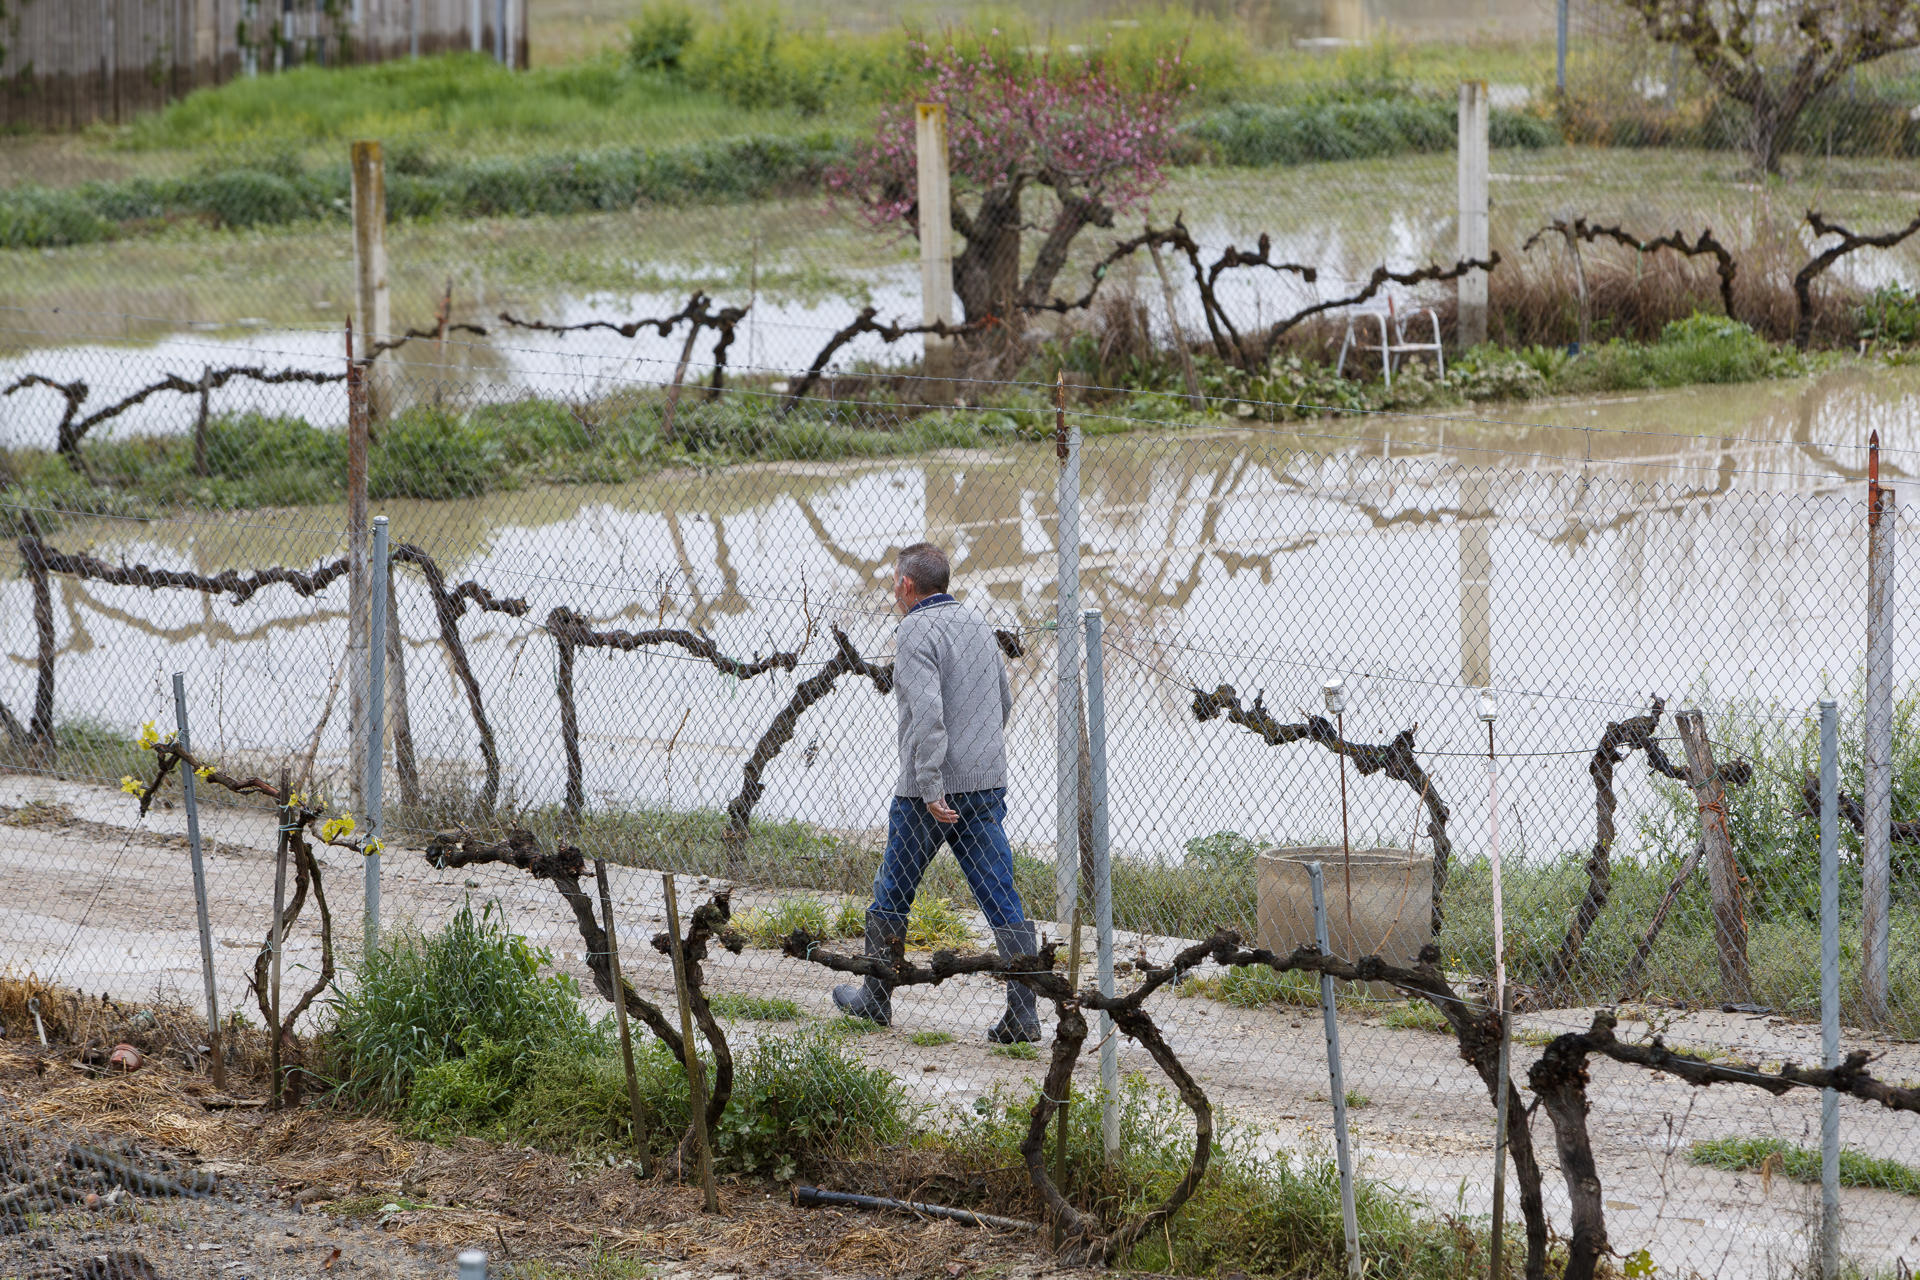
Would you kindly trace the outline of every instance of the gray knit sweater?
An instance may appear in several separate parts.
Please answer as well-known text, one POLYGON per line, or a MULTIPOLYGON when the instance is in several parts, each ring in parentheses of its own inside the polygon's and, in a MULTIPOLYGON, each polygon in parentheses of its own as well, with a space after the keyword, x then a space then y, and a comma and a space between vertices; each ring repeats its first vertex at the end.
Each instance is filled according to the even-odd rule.
POLYGON ((901 622, 897 634, 894 684, 900 769, 894 795, 937 801, 949 795, 1006 786, 1007 770, 1003 731, 1012 706, 1010 685, 992 630, 979 612, 957 602, 933 601, 913 610, 901 622))

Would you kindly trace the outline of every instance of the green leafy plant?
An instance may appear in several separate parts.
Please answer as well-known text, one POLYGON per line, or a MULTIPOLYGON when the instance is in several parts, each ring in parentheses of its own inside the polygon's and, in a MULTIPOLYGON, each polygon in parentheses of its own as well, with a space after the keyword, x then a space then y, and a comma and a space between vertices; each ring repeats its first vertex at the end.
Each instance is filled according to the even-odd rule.
POLYGON ((1856 323, 1862 340, 1880 346, 1904 347, 1920 341, 1920 293, 1898 282, 1881 284, 1856 310, 1856 323))
POLYGON ((908 1038, 911 1044, 921 1047, 933 1047, 953 1043, 956 1037, 950 1032, 934 1030, 922 1030, 911 1033, 908 1038))
POLYGON ((697 12, 683 0, 648 0, 638 19, 630 27, 628 56, 632 67, 642 71, 656 70, 669 71, 678 70, 683 52, 693 40, 700 21, 697 12))
POLYGON ((549 972, 552 955, 510 930, 498 905, 489 901, 477 913, 470 901, 435 935, 402 935, 367 957, 350 985, 336 985, 332 993, 333 1025, 327 1039, 345 1093, 390 1104, 405 1102, 418 1074, 476 1053, 482 1062, 435 1077, 435 1105, 475 1099, 486 1086, 479 1079, 501 1059, 536 1050, 595 1051, 606 1046, 606 1026, 591 1023, 580 1009, 578 984, 568 975, 549 972))
POLYGON ((997 1044, 990 1046, 989 1053, 1005 1058, 1024 1061, 1038 1060, 1039 1054, 1035 1045, 1031 1042, 1018 1041, 1007 1044, 997 1044))

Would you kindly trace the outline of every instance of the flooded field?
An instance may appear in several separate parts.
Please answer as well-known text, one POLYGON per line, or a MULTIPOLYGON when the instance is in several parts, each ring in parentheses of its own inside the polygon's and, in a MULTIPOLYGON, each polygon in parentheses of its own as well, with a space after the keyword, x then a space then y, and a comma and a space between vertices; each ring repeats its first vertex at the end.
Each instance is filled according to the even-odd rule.
MULTIPOLYGON (((499 311, 563 324, 670 314, 698 287, 724 305, 751 305, 729 359, 737 366, 799 369, 865 304, 887 319, 919 314, 914 241, 871 231, 820 196, 744 206, 642 209, 620 214, 417 224, 392 228, 389 249, 395 327, 428 326, 449 288, 453 316, 494 330, 487 340, 462 347, 451 377, 518 373, 524 349, 577 353, 590 370, 617 356, 630 377, 658 379, 679 353, 679 336, 579 334, 552 343, 500 326, 499 311)), ((182 228, 165 236, 38 252, 0 252, 0 376, 31 371, 56 376, 91 358, 91 377, 106 387, 95 345, 157 347, 170 366, 197 375, 207 344, 232 342, 291 364, 337 363, 353 270, 345 222, 289 231, 219 232, 182 228)), ((1769 272, 1800 256, 1795 222, 1809 206, 1871 228, 1903 223, 1914 201, 1910 172, 1888 161, 1808 161, 1778 187, 1749 185, 1734 154, 1556 148, 1495 153, 1492 237, 1515 271, 1563 273, 1565 251, 1549 243, 1522 254, 1520 243, 1551 218, 1578 214, 1621 222, 1642 232, 1711 226, 1742 254, 1759 242, 1746 269, 1769 272)), ((1401 270, 1454 256, 1454 158, 1446 154, 1265 169, 1179 169, 1147 213, 1160 225, 1179 212, 1207 253, 1273 236, 1274 257, 1317 266, 1316 285, 1266 271, 1228 275, 1221 299, 1246 326, 1276 319, 1320 297, 1337 296, 1382 263, 1401 270)), ((1920 252, 1913 240, 1896 251, 1856 253, 1834 269, 1829 280, 1863 287, 1916 274, 1920 252)), ((1114 237, 1138 229, 1131 217, 1110 231, 1082 235, 1060 289, 1072 293, 1114 237)), ((1126 260, 1108 286, 1146 298, 1156 326, 1166 322, 1150 263, 1126 260)), ((838 362, 917 359, 915 338, 891 347, 861 338, 840 351, 838 362)), ((1175 271, 1182 327, 1202 332, 1200 301, 1189 278, 1175 271)), ((711 334, 694 351, 696 363, 711 357, 711 334)))
MULTIPOLYGON (((1330 420, 1298 430, 1108 435, 1086 446, 1082 559, 1086 604, 1103 609, 1111 642, 1115 846, 1135 856, 1176 857, 1185 840, 1219 829, 1252 830, 1309 843, 1339 829, 1335 763, 1320 752, 1274 750, 1224 723, 1193 720, 1190 690, 1228 683, 1292 720, 1336 671, 1354 684, 1353 736, 1381 741, 1414 724, 1446 796, 1479 788, 1470 689, 1491 683, 1509 699, 1501 734, 1515 751, 1543 752, 1512 785, 1529 844, 1543 852, 1579 847, 1590 827, 1591 788, 1581 761, 1608 722, 1643 708, 1649 695, 1755 701, 1787 731, 1819 693, 1849 690, 1862 648, 1864 524, 1857 518, 1866 434, 1880 432, 1890 478, 1911 475, 1920 402, 1911 373, 1852 371, 1797 381, 1530 407, 1525 424, 1471 416, 1330 420)), ((892 550, 925 536, 956 548, 959 591, 1027 640, 1015 673, 1016 834, 1038 844, 1051 836, 1054 465, 1051 449, 1021 446, 885 462, 746 466, 610 486, 540 487, 450 503, 383 503, 396 537, 436 554, 449 574, 528 601, 524 618, 469 615, 462 627, 501 747, 507 792, 525 803, 556 800, 563 782, 548 611, 565 604, 606 627, 694 626, 742 656, 804 645, 799 670, 738 682, 672 650, 582 655, 577 678, 589 803, 614 807, 724 805, 761 730, 832 647, 836 624, 866 653, 885 654, 891 631, 884 584, 892 550)), ((265 591, 245 604, 56 579, 61 715, 129 728, 162 712, 166 676, 181 668, 215 705, 201 739, 221 750, 275 753, 311 740, 322 764, 342 758, 344 709, 330 710, 343 628, 344 584, 309 601, 265 591)), ((772 764, 760 812, 842 829, 870 826, 883 798, 892 709, 867 686, 850 683, 804 718, 793 748, 772 764)), ((197 569, 311 564, 340 554, 340 511, 312 508, 129 523, 70 521, 54 539, 107 559, 197 569)), ((422 756, 471 777, 475 733, 418 579, 401 573, 398 588, 415 738, 422 756)), ((9 657, 0 700, 28 703, 35 654, 26 582, 11 574, 0 587, 0 641, 9 657)), ((1402 843, 1413 826, 1413 797, 1378 782, 1354 792, 1355 837, 1402 843)))

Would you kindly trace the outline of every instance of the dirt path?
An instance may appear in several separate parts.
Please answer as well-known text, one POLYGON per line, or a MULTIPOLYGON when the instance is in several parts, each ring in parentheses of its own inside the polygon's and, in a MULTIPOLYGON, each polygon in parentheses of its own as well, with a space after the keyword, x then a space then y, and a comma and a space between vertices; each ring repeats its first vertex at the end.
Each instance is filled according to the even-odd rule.
MULTIPOLYGON (((200 998, 198 950, 180 814, 162 808, 137 832, 123 827, 131 805, 119 794, 38 779, 0 778, 0 802, 16 820, 29 799, 66 806, 46 826, 0 826, 0 940, 12 964, 89 991, 200 998)), ((1802 1091, 1782 1098, 1726 1086, 1696 1090, 1665 1076, 1596 1061, 1592 1126, 1615 1248, 1624 1255, 1643 1248, 1667 1271, 1746 1277, 1785 1272, 1805 1257, 1811 1189, 1779 1177, 1725 1173, 1688 1163, 1690 1145, 1707 1138, 1769 1137, 1818 1146, 1818 1095, 1802 1091)), ((1367 1100, 1350 1115, 1362 1170, 1446 1212, 1489 1213, 1493 1115, 1479 1084, 1442 1034, 1387 1028, 1358 1015, 1342 1018, 1346 1087, 1367 1100)), ((1272 1151, 1323 1151, 1332 1145, 1324 1043, 1317 1010, 1278 1006, 1252 1010, 1171 994, 1155 997, 1154 1015, 1222 1112, 1244 1127, 1239 1139, 1272 1151)), ((1038 1080, 1043 1064, 994 1056, 978 1038, 1004 998, 991 980, 970 978, 899 996, 895 1027, 853 1040, 863 1058, 896 1072, 914 1099, 932 1109, 970 1107, 976 1099, 1038 1080), (928 1029, 952 1034, 952 1044, 916 1047, 908 1036, 928 1029)), ((390 848, 382 873, 385 920, 432 926, 468 898, 500 901, 514 927, 553 950, 560 966, 583 976, 578 935, 552 887, 497 868, 438 873, 416 851, 390 848)), ((271 830, 257 812, 221 808, 204 813, 213 932, 224 1003, 247 998, 246 975, 264 932, 272 886, 271 830)), ((1663 1027, 1669 1043, 1757 1061, 1818 1061, 1818 1029, 1768 1017, 1676 1012, 1663 1027)), ((1888 1192, 1845 1189, 1846 1251, 1873 1269, 1920 1263, 1920 1200, 1888 1192)), ((711 989, 790 998, 814 1018, 831 1018, 830 974, 760 949, 710 965, 711 989)), ((1920 1119, 1842 1099, 1843 1142, 1872 1155, 1910 1159, 1920 1148, 1920 1119)), ((615 903, 630 940, 651 935, 665 920, 657 873, 612 868, 615 903)), ((360 863, 329 850, 323 857, 339 946, 354 950, 361 912, 360 863)), ((659 1001, 672 1000, 667 961, 632 941, 622 952, 630 978, 659 1001)), ((1875 1070, 1894 1081, 1920 1076, 1920 1047, 1848 1038, 1882 1055, 1875 1070)), ((1586 1025, 1592 1011, 1573 1008, 1519 1018, 1523 1040, 1586 1025)), ((1565 1230, 1566 1200, 1551 1160, 1551 1132, 1543 1117, 1534 1124, 1536 1145, 1549 1165, 1549 1209, 1565 1230)), ((303 931, 289 942, 290 986, 317 963, 317 949, 303 931)), ((1177 940, 1120 937, 1117 953, 1170 954, 1177 940)), ((1144 1052, 1122 1042, 1121 1070, 1155 1073, 1144 1052)), ((734 894, 736 910, 771 902, 773 895, 741 887, 734 894)), ((1516 1044, 1514 1071, 1521 1081, 1538 1048, 1516 1044)), ((1646 1023, 1622 1020, 1624 1038, 1649 1035, 1646 1023)), ((763 1024, 739 1024, 735 1037, 749 1040, 763 1024)), ((1091 1046, 1081 1075, 1098 1082, 1091 1046)))

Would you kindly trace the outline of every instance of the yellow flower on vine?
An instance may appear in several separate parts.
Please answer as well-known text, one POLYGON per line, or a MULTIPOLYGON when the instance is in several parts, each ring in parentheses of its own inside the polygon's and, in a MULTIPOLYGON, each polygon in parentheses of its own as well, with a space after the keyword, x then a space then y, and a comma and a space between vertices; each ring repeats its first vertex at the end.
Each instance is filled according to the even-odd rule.
POLYGON ((350 813, 343 812, 341 815, 329 820, 322 825, 320 834, 323 841, 331 843, 345 836, 351 835, 356 828, 356 822, 350 813))
POLYGON ((195 775, 202 780, 209 780, 216 771, 216 766, 212 764, 208 764, 200 767, 195 770, 195 775))
POLYGON ((152 749, 159 743, 159 735, 154 721, 148 720, 142 724, 137 741, 139 746, 143 749, 152 749))
POLYGON ((370 838, 365 843, 362 849, 363 855, 370 856, 378 855, 383 851, 384 845, 382 841, 377 838, 370 838))
POLYGON ((138 798, 144 798, 147 793, 147 788, 140 780, 130 775, 125 775, 120 781, 120 789, 125 793, 138 798))
POLYGON ((305 807, 307 800, 307 795, 296 791, 290 791, 286 798, 285 802, 288 807, 305 807))

